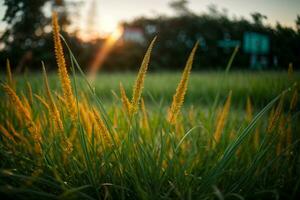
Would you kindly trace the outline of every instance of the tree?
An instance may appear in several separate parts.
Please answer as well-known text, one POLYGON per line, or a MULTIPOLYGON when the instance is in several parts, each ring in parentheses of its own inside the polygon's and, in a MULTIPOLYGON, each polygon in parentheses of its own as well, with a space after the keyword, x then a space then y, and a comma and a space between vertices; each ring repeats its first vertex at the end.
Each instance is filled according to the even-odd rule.
POLYGON ((297 15, 297 17, 295 21, 296 25, 296 30, 297 28, 298 33, 300 33, 300 15, 297 15))
POLYGON ((191 15, 192 13, 188 7, 187 8, 188 1, 186 0, 173 0, 173 1, 169 3, 169 5, 176 13, 177 14, 181 16, 187 15, 191 15))
POLYGON ((47 22, 47 20, 42 11, 43 7, 48 0, 4 0, 4 6, 6 6, 6 11, 3 19, 8 25, 7 29, 2 36, 1 39, 5 44, 7 48, 12 48, 17 44, 22 49, 26 49, 29 47, 33 47, 39 42, 37 37, 43 33, 43 28, 47 22))
POLYGON ((255 25, 257 25, 262 26, 263 24, 263 20, 267 19, 267 16, 262 14, 258 12, 255 12, 251 14, 251 16, 253 20, 255 25))
MULTIPOLYGON (((49 1, 51 0, 4 0, 3 4, 6 8, 5 14, 2 20, 7 23, 7 28, 1 37, 1 41, 4 45, 4 55, 9 58, 14 58, 11 62, 18 62, 13 66, 17 66, 18 70, 22 70, 25 65, 31 63, 32 59, 36 59, 40 60, 46 57, 46 54, 50 55, 44 48, 50 46, 51 38, 48 33, 46 27, 49 28, 51 21, 48 16, 46 17, 43 10, 47 2, 51 3, 52 8, 56 8, 59 12, 60 16, 60 23, 63 25, 68 24, 67 15, 63 8, 65 4, 63 0, 49 1)), ((48 52, 51 49, 48 48, 48 52)))

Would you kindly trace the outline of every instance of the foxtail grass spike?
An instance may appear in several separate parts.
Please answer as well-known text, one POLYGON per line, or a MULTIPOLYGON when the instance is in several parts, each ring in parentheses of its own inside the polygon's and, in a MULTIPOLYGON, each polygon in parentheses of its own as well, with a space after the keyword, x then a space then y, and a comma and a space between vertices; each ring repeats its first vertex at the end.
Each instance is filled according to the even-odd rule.
POLYGON ((15 92, 11 87, 7 85, 3 85, 4 90, 5 92, 8 96, 11 102, 12 102, 16 109, 19 114, 20 112, 23 116, 25 121, 31 121, 31 115, 30 113, 23 104, 20 99, 15 92))
POLYGON ((225 103, 220 115, 217 122, 216 129, 214 135, 216 142, 219 142, 221 138, 223 130, 225 126, 226 121, 228 117, 229 112, 231 103, 232 91, 230 91, 230 92, 225 103))
POLYGON ((65 58, 64 57, 63 49, 60 37, 60 31, 58 21, 57 13, 53 12, 52 17, 53 36, 54 42, 54 46, 55 50, 56 60, 58 67, 58 71, 60 80, 62 87, 65 101, 66 99, 68 112, 73 122, 76 120, 77 114, 77 110, 75 98, 73 95, 73 93, 70 79, 67 71, 65 58))
POLYGON ((188 81, 189 79, 189 75, 191 71, 194 58, 195 54, 196 51, 198 46, 198 42, 197 41, 191 52, 187 61, 180 81, 177 87, 176 92, 173 97, 173 100, 171 105, 168 111, 168 114, 167 119, 170 124, 176 124, 177 116, 179 112, 184 101, 185 94, 187 90, 188 81))
POLYGON ((121 82, 120 84, 120 89, 121 99, 123 106, 124 109, 127 114, 129 114, 131 108, 131 104, 128 98, 127 97, 125 90, 121 82))
POLYGON ((144 86, 144 82, 149 63, 152 50, 157 37, 154 37, 154 38, 150 44, 146 52, 143 60, 138 73, 137 78, 134 85, 133 90, 132 96, 130 113, 131 115, 135 114, 138 110, 138 105, 139 107, 140 100, 142 93, 143 88, 144 86))
POLYGON ((109 139, 110 135, 109 132, 104 122, 98 112, 94 109, 93 108, 93 112, 98 125, 101 136, 103 140, 105 146, 110 146, 111 144, 110 137, 109 139))
POLYGON ((15 92, 11 87, 7 85, 3 85, 4 90, 5 92, 8 96, 13 105, 15 105, 16 109, 16 111, 24 117, 24 119, 26 126, 28 130, 33 136, 35 144, 34 146, 36 153, 40 153, 41 151, 40 143, 41 141, 41 136, 33 120, 32 119, 31 115, 27 108, 23 105, 21 101, 15 92))

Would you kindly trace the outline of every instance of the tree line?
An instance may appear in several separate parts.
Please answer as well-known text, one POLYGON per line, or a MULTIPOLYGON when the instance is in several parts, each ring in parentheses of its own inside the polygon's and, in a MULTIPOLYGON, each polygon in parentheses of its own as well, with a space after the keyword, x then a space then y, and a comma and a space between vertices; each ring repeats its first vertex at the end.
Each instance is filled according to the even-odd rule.
MULTIPOLYGON (((173 1, 170 5, 177 13, 173 16, 167 16, 161 15, 153 17, 141 17, 122 24, 126 28, 140 29, 146 42, 140 43, 132 41, 125 41, 120 45, 115 45, 103 65, 105 70, 133 70, 138 68, 148 43, 154 36, 158 36, 157 42, 153 50, 151 62, 151 70, 176 70, 181 69, 194 43, 199 40, 200 46, 194 65, 194 70, 211 70, 224 68, 235 46, 225 48, 219 45, 221 40, 238 41, 240 49, 233 63, 233 68, 240 69, 249 69, 251 54, 245 52, 243 48, 244 33, 249 32, 258 33, 267 36, 270 42, 269 47, 269 52, 263 56, 267 63, 265 69, 286 69, 289 63, 293 63, 296 70, 300 64, 300 15, 295 21, 296 29, 283 26, 279 23, 275 26, 269 26, 264 23, 266 16, 260 13, 252 13, 252 20, 232 18, 228 17, 226 12, 222 12, 212 6, 208 13, 200 14, 189 11, 186 0, 173 1)), ((57 69, 54 61, 52 37, 50 25, 50 16, 46 16, 43 9, 50 0, 4 0, 4 4, 7 8, 3 19, 8 25, 1 37, 2 48, 0 54, 0 61, 3 65, 8 57, 15 71, 21 72, 27 70, 40 70, 40 61, 44 61, 49 69, 57 69)), ((82 40, 74 33, 66 32, 69 25, 68 14, 67 4, 63 1, 52 1, 52 6, 60 8, 60 17, 63 33, 83 68, 87 68, 97 52, 105 44, 105 39, 101 38, 87 42, 82 40)))

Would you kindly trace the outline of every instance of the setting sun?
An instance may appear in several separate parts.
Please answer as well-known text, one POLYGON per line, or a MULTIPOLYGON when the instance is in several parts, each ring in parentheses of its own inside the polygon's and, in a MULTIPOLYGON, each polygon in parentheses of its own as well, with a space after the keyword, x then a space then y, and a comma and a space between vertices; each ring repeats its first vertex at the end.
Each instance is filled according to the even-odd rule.
POLYGON ((109 54, 112 48, 122 35, 124 31, 123 27, 122 26, 118 26, 113 32, 106 40, 102 47, 100 47, 95 55, 94 59, 92 61, 90 66, 89 75, 90 77, 94 77, 94 76, 101 67, 104 61, 109 54))

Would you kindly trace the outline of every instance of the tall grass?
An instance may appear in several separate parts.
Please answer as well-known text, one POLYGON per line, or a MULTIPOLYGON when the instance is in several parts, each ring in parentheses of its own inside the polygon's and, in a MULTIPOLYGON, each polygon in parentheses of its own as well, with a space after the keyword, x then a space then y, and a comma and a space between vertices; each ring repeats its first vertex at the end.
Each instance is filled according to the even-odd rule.
MULTIPOLYGON (((54 43, 60 82, 58 88, 49 83, 45 68, 43 66, 43 86, 27 84, 27 90, 14 83, 22 81, 20 77, 16 79, 11 72, 9 62, 7 62, 7 80, 2 82, 2 90, 5 94, 0 103, 0 159, 0 194, 5 199, 218 199, 249 198, 253 199, 284 198, 296 198, 299 193, 299 168, 297 163, 299 159, 299 109, 297 80, 290 69, 289 78, 280 92, 271 87, 267 88, 272 96, 272 91, 277 93, 263 106, 264 102, 257 100, 255 95, 236 95, 236 91, 219 88, 213 97, 205 104, 194 102, 192 107, 183 109, 187 91, 191 91, 188 85, 188 79, 198 90, 200 85, 195 84, 191 72, 193 58, 196 54, 196 44, 189 57, 181 78, 176 76, 172 77, 178 83, 170 90, 176 94, 165 95, 164 103, 152 93, 157 87, 149 93, 144 85, 147 81, 146 74, 151 65, 150 56, 156 37, 151 43, 146 53, 133 87, 131 102, 126 93, 129 89, 129 85, 125 87, 120 82, 120 92, 99 94, 83 73, 75 57, 64 38, 60 35, 55 13, 53 19, 54 43), (72 77, 67 71, 62 42, 66 45, 71 62, 72 77), (103 100, 105 95, 112 95, 111 101, 108 105, 103 100), (80 77, 75 73, 79 71, 80 77)), ((230 66, 237 52, 237 47, 231 57, 222 84, 228 79, 230 66)), ((206 99, 204 92, 200 98, 206 99)), ((211 87, 207 84, 201 87, 211 87)))

